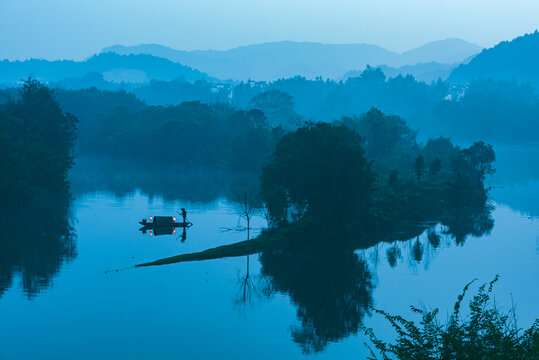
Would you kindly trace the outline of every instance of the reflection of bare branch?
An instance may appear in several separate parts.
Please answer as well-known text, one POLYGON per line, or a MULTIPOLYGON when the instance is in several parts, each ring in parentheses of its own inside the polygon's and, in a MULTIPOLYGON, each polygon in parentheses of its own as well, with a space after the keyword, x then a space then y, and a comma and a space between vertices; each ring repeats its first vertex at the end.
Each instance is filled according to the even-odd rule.
POLYGON ((261 275, 259 276, 254 276, 250 275, 250 255, 247 256, 246 273, 244 276, 238 278, 238 287, 234 301, 234 305, 240 308, 242 308, 248 305, 252 307, 257 298, 268 298, 272 295, 273 291, 271 283, 267 277, 261 275))
POLYGON ((239 278, 237 283, 239 284, 238 289, 236 296, 233 303, 237 306, 244 306, 248 304, 252 306, 254 304, 255 286, 253 280, 250 276, 249 271, 249 260, 250 258, 248 254, 247 259, 246 275, 239 278))
POLYGON ((225 227, 221 227, 219 228, 219 232, 222 232, 220 233, 235 231, 235 232, 244 231, 237 228, 244 228, 237 225, 239 226, 237 226, 233 228, 225 227))
MULTIPOLYGON (((236 196, 236 202, 239 206, 239 217, 245 219, 247 223, 245 227, 238 224, 235 228, 227 229, 227 231, 233 231, 240 232, 247 231, 247 241, 250 241, 251 221, 252 217, 256 214, 260 207, 259 197, 258 192, 251 190, 243 190, 240 196, 236 196)), ((255 298, 267 293, 267 289, 260 293, 255 280, 250 274, 250 256, 246 255, 246 274, 238 279, 238 290, 234 302, 235 306, 243 307, 248 304, 253 307, 255 298)))
POLYGON ((260 227, 254 228, 253 227, 249 228, 244 226, 239 225, 233 228, 223 227, 218 228, 220 229, 218 230, 222 233, 234 231, 235 232, 244 232, 250 229, 251 230, 260 230, 264 229, 260 227))

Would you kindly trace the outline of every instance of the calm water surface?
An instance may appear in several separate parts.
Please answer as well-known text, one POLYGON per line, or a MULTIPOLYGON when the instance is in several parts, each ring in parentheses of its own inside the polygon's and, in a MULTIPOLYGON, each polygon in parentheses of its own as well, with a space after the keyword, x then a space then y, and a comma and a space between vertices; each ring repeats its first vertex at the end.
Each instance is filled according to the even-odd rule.
MULTIPOLYGON (((356 332, 359 321, 374 328, 383 338, 392 336, 386 322, 368 311, 371 305, 395 313, 410 315, 409 305, 439 306, 444 314, 449 311, 462 287, 474 278, 486 283, 499 273, 502 277, 496 288, 496 302, 504 309, 516 304, 520 326, 529 326, 537 316, 539 227, 538 210, 539 179, 532 160, 531 167, 520 176, 500 170, 494 181, 494 225, 490 233, 478 237, 468 236, 460 246, 439 225, 440 243, 436 248, 426 235, 393 244, 381 244, 332 263, 330 271, 320 271, 322 257, 252 255, 243 257, 134 269, 135 264, 243 240, 247 234, 233 229, 243 224, 238 215, 237 206, 216 190, 204 197, 204 187, 212 188, 211 182, 176 189, 175 193, 149 194, 145 187, 118 190, 117 184, 109 187, 73 184, 75 194, 70 215, 73 228, 69 235, 46 251, 47 257, 40 256, 35 245, 13 250, 20 257, 0 257, 0 359, 179 359, 221 358, 244 359, 303 358, 310 356, 320 359, 365 358, 364 336, 356 332), (182 206, 189 210, 188 217, 195 225, 187 231, 185 243, 178 235, 152 236, 139 232, 138 220, 156 214, 173 214, 182 206), (388 249, 401 255, 388 262, 388 249)), ((253 226, 258 230, 266 224, 260 215, 253 226)), ((47 234, 30 234, 31 239, 47 239, 47 234)))

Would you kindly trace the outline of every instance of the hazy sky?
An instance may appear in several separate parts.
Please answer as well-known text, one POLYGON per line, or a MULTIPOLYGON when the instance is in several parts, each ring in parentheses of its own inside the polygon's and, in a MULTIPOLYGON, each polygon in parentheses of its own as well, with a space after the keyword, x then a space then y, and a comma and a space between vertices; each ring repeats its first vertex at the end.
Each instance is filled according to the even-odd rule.
POLYGON ((132 45, 142 43, 159 43, 179 49, 225 49, 248 44, 281 40, 312 41, 330 43, 371 43, 396 51, 403 51, 435 40, 457 37, 485 46, 491 46, 500 41, 510 39, 539 27, 539 0, 267 0, 144 0, 0 0, 0 58, 18 59, 32 57, 82 59, 107 46, 115 44, 132 45))

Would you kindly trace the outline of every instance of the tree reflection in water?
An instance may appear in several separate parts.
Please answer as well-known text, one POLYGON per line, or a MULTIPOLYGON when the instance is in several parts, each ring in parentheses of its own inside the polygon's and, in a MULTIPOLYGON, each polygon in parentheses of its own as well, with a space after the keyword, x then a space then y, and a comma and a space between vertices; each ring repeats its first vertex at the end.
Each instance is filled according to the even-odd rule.
POLYGON ((246 305, 254 305, 254 300, 257 294, 255 279, 250 274, 250 257, 248 254, 246 257, 246 273, 238 278, 238 288, 237 293, 234 299, 234 304, 239 307, 242 307, 246 305))
POLYGON ((237 285, 237 290, 233 300, 235 306, 241 311, 247 306, 254 306, 256 299, 266 299, 271 297, 274 292, 270 279, 262 274, 258 274, 254 275, 250 273, 250 255, 246 255, 246 271, 244 275, 238 276, 237 285))
POLYGON ((356 253, 348 250, 330 249, 326 246, 320 246, 321 241, 311 247, 291 248, 284 250, 267 251, 261 254, 262 273, 269 278, 275 291, 288 294, 298 308, 297 315, 302 325, 291 327, 293 340, 300 345, 304 353, 318 352, 324 349, 329 342, 335 342, 358 332, 360 323, 372 304, 373 281, 366 262, 360 259, 356 253))
POLYGON ((42 199, 26 205, 19 205, 8 207, 4 205, 0 211, 0 226, 3 232, 0 238, 0 297, 10 287, 16 274, 20 274, 22 278, 22 285, 24 293, 31 298, 50 285, 52 279, 58 272, 62 264, 75 258, 76 254, 75 236, 71 225, 69 193, 58 195, 51 199, 42 199))
POLYGON ((398 260, 402 258, 401 250, 400 249, 397 244, 394 244, 394 245, 387 249, 386 253, 389 265, 393 268, 396 266, 398 260))
MULTIPOLYGON (((142 267, 247 255, 247 268, 244 276, 239 278, 237 295, 234 300, 236 305, 252 304, 254 299, 264 296, 270 296, 272 291, 286 294, 297 307, 297 315, 300 325, 291 327, 292 339, 300 345, 304 353, 312 353, 324 350, 329 343, 339 341, 359 331, 363 318, 369 313, 373 303, 374 275, 384 250, 391 267, 395 267, 400 260, 409 259, 409 265, 414 271, 420 263, 427 267, 433 257, 431 255, 451 239, 461 246, 468 235, 479 236, 486 234, 492 229, 494 223, 490 213, 492 208, 485 203, 486 196, 481 207, 467 206, 453 207, 437 220, 437 225, 426 227, 404 222, 402 227, 395 230, 376 228, 369 232, 365 228, 362 236, 352 235, 348 228, 330 227, 324 222, 307 219, 272 229, 254 240, 250 240, 221 246, 193 253, 178 255, 138 265, 142 267), (250 254, 260 253, 261 276, 254 279, 249 268, 250 254)), ((244 231, 249 228, 238 226, 236 231, 244 231)), ((425 219, 427 224, 433 224, 432 219, 425 219)))
POLYGON ((408 248, 410 261, 409 266, 415 269, 419 263, 424 263, 427 268, 433 254, 442 244, 442 239, 444 238, 458 246, 463 246, 466 240, 469 236, 480 237, 489 234, 494 225, 494 220, 491 215, 493 208, 489 203, 483 206, 460 209, 455 209, 446 216, 439 225, 430 226, 423 235, 427 236, 419 236, 414 239, 410 239, 405 242, 401 241, 395 241, 386 251, 387 260, 390 267, 395 268, 397 264, 398 260, 402 259, 401 248, 408 248))
POLYGON ((427 268, 434 251, 440 248, 442 236, 448 241, 451 237, 461 246, 468 235, 479 236, 486 234, 492 229, 491 207, 485 206, 450 212, 437 225, 427 228, 410 225, 398 234, 386 231, 355 238, 347 229, 331 228, 315 221, 303 220, 273 229, 255 239, 217 247, 198 252, 174 256, 138 265, 143 267, 248 255, 260 252, 261 275, 269 286, 259 286, 254 284, 250 273, 248 256, 246 275, 239 280, 239 288, 235 303, 240 305, 251 304, 259 292, 268 297, 272 291, 286 294, 297 307, 297 315, 300 325, 291 328, 292 339, 300 345, 304 353, 312 353, 324 350, 330 342, 336 342, 358 332, 364 317, 369 313, 373 304, 374 276, 379 262, 381 250, 385 249, 390 266, 395 268, 399 259, 410 259, 409 265, 414 271, 421 262, 427 268), (398 236, 409 240, 393 240, 398 236), (404 257, 402 249, 409 251, 404 257), (248 242, 254 242, 252 247, 248 242))
POLYGON ((441 223, 447 227, 444 232, 452 237, 457 245, 463 245, 469 235, 470 236, 479 237, 490 233, 494 225, 494 220, 491 215, 491 213, 494 208, 491 204, 487 203, 479 207, 469 207, 457 208, 450 212, 446 218, 441 223))
POLYGON ((414 260, 419 263, 422 260, 423 256, 423 249, 422 245, 419 240, 419 238, 417 238, 412 247, 412 251, 413 259, 414 260))
MULTIPOLYGON (((291 327, 292 338, 302 349, 305 354, 323 351, 329 343, 335 342, 357 333, 365 316, 370 313, 370 309, 373 304, 373 291, 375 287, 372 273, 377 267, 377 257, 360 256, 350 249, 335 249, 335 244, 344 243, 310 231, 303 239, 291 239, 290 243, 309 244, 264 252, 260 256, 263 276, 270 281, 272 290, 287 294, 297 307, 297 315, 301 325, 291 327), (369 265, 364 259, 371 259, 369 265)), ((406 242, 397 241, 386 249, 386 255, 390 266, 394 268, 399 260, 403 259, 400 243, 409 250, 410 265, 413 269, 422 262, 429 262, 431 258, 430 253, 440 246, 442 235, 453 239, 457 245, 462 245, 468 236, 481 236, 490 233, 494 223, 491 214, 492 207, 486 205, 482 207, 462 209, 452 212, 443 220, 441 225, 429 227, 424 236, 411 239, 406 242)), ((376 244, 369 249, 377 252, 380 250, 376 244)))

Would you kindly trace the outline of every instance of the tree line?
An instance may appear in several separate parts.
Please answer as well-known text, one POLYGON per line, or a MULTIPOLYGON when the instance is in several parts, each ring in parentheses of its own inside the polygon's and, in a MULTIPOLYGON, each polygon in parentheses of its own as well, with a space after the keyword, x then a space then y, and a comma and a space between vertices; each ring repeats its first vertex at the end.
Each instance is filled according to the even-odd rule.
POLYGON ((68 189, 67 174, 74 161, 74 153, 73 148, 76 138, 77 118, 71 114, 64 112, 56 99, 53 91, 34 79, 29 78, 22 86, 17 100, 9 99, 0 106, 0 127, 2 131, 0 135, 0 169, 0 195, 5 202, 15 201, 19 202, 50 194, 64 193, 68 189))
POLYGON ((66 79, 53 85, 62 88, 82 89, 95 87, 104 90, 118 90, 123 89, 150 105, 161 106, 175 105, 189 101, 199 101, 210 104, 227 103, 240 110, 261 109, 266 115, 271 126, 281 125, 286 129, 298 124, 298 120, 331 121, 342 117, 362 114, 374 106, 385 112, 401 116, 412 126, 421 130, 421 137, 444 135, 463 141, 472 141, 480 136, 483 140, 500 143, 519 141, 537 141, 535 134, 538 130, 539 101, 534 86, 522 81, 484 78, 470 80, 464 85, 452 86, 450 82, 439 80, 428 84, 417 80, 411 75, 400 75, 388 78, 380 68, 367 67, 364 71, 354 76, 339 81, 319 78, 311 80, 300 76, 268 82, 215 83, 204 79, 190 82, 180 80, 164 81, 156 80, 142 86, 108 82, 98 73, 88 74, 84 79, 66 79), (516 122, 519 126, 511 126, 516 122))
POLYGON ((407 224, 427 220, 438 220, 447 215, 454 209, 484 206, 488 197, 484 184, 485 177, 494 172, 495 154, 491 146, 483 142, 476 142, 468 148, 462 149, 444 137, 429 139, 424 145, 416 143, 415 134, 400 117, 383 114, 380 110, 374 108, 360 117, 344 118, 337 123, 310 123, 294 132, 285 134, 276 147, 270 162, 263 168, 261 179, 262 195, 267 205, 270 217, 276 225, 303 219, 314 219, 314 223, 328 223, 352 232, 370 230, 374 232, 394 230, 407 224))

